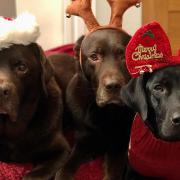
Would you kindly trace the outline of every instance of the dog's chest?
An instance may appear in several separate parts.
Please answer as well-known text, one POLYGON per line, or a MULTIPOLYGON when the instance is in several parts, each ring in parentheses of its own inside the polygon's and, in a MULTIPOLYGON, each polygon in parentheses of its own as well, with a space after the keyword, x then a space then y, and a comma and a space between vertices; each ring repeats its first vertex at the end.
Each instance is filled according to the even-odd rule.
POLYGON ((93 109, 89 112, 87 113, 89 114, 87 119, 85 120, 89 122, 86 124, 91 124, 97 131, 102 132, 104 136, 112 137, 113 138, 117 136, 117 137, 121 138, 121 135, 127 136, 125 135, 129 134, 129 133, 132 121, 132 116, 133 118, 134 113, 130 112, 128 109, 124 109, 119 107, 113 106, 108 106, 104 108, 99 108, 97 107, 93 109), (127 112, 129 112, 129 117, 127 116, 127 112))
POLYGON ((0 143, 0 161, 9 162, 19 162, 26 161, 26 160, 28 157, 25 151, 23 151, 20 147, 20 146, 15 143, 10 142, 3 140, 0 143))

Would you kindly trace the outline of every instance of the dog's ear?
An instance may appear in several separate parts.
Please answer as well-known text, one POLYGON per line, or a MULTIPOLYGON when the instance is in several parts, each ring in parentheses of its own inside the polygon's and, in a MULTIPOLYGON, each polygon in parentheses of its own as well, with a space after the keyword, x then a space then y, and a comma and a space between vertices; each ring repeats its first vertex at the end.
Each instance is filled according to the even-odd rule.
POLYGON ((121 97, 125 104, 127 105, 137 112, 139 112, 140 113, 142 118, 144 121, 147 120, 148 112, 148 107, 147 100, 145 92, 145 87, 144 76, 139 76, 141 77, 131 79, 128 84, 123 87, 122 86, 121 93, 121 97))
POLYGON ((33 43, 30 45, 32 49, 33 47, 33 53, 34 51, 35 55, 41 66, 41 78, 43 89, 43 90, 46 96, 48 94, 47 90, 47 86, 51 78, 54 77, 54 72, 52 64, 50 62, 45 55, 44 51, 42 49, 38 44, 34 43, 33 43))
POLYGON ((79 56, 80 52, 81 44, 85 36, 83 35, 78 38, 79 39, 75 42, 74 49, 75 57, 78 61, 79 60, 79 56))
POLYGON ((128 34, 124 32, 123 31, 122 40, 122 44, 123 42, 124 46, 128 46, 127 45, 129 42, 131 38, 132 37, 128 34))

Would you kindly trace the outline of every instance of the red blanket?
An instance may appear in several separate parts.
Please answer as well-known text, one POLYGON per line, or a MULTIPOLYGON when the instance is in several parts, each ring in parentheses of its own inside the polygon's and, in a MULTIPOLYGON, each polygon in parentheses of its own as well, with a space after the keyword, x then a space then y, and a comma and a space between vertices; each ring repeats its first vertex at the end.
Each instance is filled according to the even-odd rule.
MULTIPOLYGON (((13 163, 15 164, 9 164, 2 162, 0 162, 0 180, 21 180, 24 175, 29 172, 32 168, 31 164, 19 164, 13 163)), ((102 159, 100 158, 98 159, 93 161, 82 165, 77 172, 75 176, 75 180, 102 180, 103 175, 102 166, 102 159)))

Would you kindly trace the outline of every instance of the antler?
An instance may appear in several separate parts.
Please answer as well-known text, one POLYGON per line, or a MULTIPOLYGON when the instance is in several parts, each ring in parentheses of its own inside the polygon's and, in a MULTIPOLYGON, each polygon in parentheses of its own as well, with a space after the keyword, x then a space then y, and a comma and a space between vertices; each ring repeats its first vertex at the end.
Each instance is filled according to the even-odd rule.
POLYGON ((122 17, 125 11, 130 7, 134 5, 136 5, 136 7, 139 7, 139 5, 141 1, 142 0, 107 0, 111 8, 111 16, 110 23, 109 25, 114 27, 121 28, 122 26, 122 17))
POLYGON ((66 10, 66 13, 70 15, 74 15, 79 16, 83 19, 89 31, 91 31, 96 28, 100 26, 95 17, 93 14, 91 7, 91 4, 92 0, 72 0, 72 1, 71 5, 68 6, 66 10))

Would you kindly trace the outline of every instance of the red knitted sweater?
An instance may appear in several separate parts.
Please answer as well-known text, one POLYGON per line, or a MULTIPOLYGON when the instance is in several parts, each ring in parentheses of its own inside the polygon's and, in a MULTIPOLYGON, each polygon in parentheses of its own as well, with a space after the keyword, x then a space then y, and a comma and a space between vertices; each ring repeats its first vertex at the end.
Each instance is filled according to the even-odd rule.
POLYGON ((129 150, 129 159, 130 163, 134 170, 143 175, 149 177, 154 177, 163 180, 180 180, 180 142, 169 142, 163 141, 159 139, 156 139, 148 128, 143 122, 140 116, 141 115, 136 114, 134 122, 132 127, 131 136, 131 140, 129 150))

